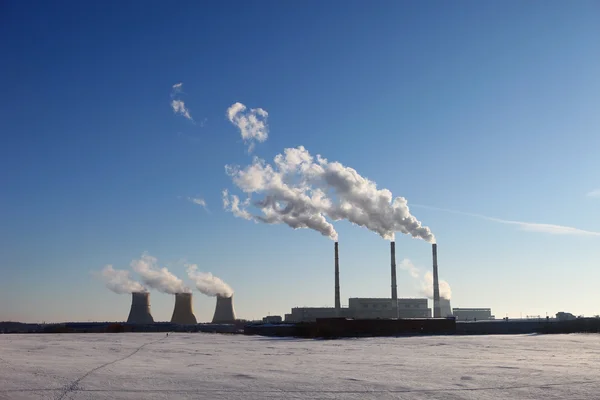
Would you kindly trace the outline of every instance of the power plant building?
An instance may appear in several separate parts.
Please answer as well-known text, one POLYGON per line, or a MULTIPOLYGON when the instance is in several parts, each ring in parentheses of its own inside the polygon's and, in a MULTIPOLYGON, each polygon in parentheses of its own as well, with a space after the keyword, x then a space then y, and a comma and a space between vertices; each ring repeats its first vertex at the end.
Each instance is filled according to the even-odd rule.
POLYGON ((290 314, 285 314, 285 322, 309 322, 314 321, 318 318, 350 317, 349 309, 348 308, 322 307, 293 307, 290 314))
POLYGON ((291 313, 285 315, 285 322, 309 322, 314 321, 318 318, 332 318, 337 317, 363 319, 392 318, 430 318, 432 311, 428 306, 428 300, 425 298, 403 298, 397 299, 397 307, 394 307, 394 301, 390 298, 350 298, 348 307, 338 309, 330 307, 296 307, 291 309, 291 313))
POLYGON ((490 308, 453 308, 453 314, 457 321, 471 321, 492 320, 496 318, 492 314, 490 308))
POLYGON ((431 310, 428 306, 428 300, 425 298, 398 298, 395 303, 393 299, 385 298, 350 298, 348 307, 353 318, 367 319, 378 318, 431 318, 431 310))
MULTIPOLYGON (((340 298, 340 279, 339 246, 337 241, 334 245, 334 307, 296 307, 291 309, 291 314, 285 314, 285 322, 307 322, 314 321, 319 318, 333 318, 337 317, 344 318, 369 319, 386 318, 431 318, 432 310, 428 305, 428 298, 398 298, 397 291, 396 256, 396 247, 393 240, 390 244, 391 290, 391 298, 350 298, 347 308, 341 307, 340 298)), ((434 318, 452 316, 450 301, 440 298, 439 289, 437 255, 437 244, 432 244, 433 268, 433 292, 434 318)))

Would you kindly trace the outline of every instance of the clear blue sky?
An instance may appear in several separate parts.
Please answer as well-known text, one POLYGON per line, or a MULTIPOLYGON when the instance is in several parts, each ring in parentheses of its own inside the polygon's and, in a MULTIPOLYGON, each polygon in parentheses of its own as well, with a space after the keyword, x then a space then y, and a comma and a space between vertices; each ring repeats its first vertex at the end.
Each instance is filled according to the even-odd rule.
MULTIPOLYGON (((333 305, 333 242, 313 231, 250 223, 222 210, 220 190, 233 187, 223 165, 251 163, 238 130, 226 119, 226 109, 236 101, 269 111, 270 139, 256 146, 255 154, 269 161, 286 147, 302 146, 352 167, 409 202, 521 222, 556 224, 600 233, 600 198, 587 195, 600 187, 600 4, 596 2, 403 2, 399 1, 255 2, 56 2, 4 1, 0 7, 0 272, 0 320, 42 321, 126 319, 130 296, 113 294, 90 274, 108 264, 128 270, 130 261, 147 251, 183 279, 183 259, 226 280, 234 289, 238 316, 248 318, 288 312, 291 307, 333 305), (182 96, 196 124, 171 110, 171 86, 183 82, 182 96), (185 199, 189 196, 203 196, 211 213, 185 199)), ((561 312, 600 314, 600 236, 551 234, 467 215, 416 207, 410 210, 438 236, 440 275, 453 286, 453 307, 491 307, 497 316, 561 312)), ((340 236, 342 298, 389 296, 389 243, 367 230, 343 222, 335 224, 340 236)), ((421 240, 397 237, 397 261, 407 258, 424 271, 431 266, 430 246, 421 240)), ((151 301, 155 320, 169 320, 174 298, 152 290, 151 301)), ((211 319, 215 301, 195 291, 194 307, 199 320, 211 319)), ((399 270, 399 295, 419 296, 418 282, 399 270)))

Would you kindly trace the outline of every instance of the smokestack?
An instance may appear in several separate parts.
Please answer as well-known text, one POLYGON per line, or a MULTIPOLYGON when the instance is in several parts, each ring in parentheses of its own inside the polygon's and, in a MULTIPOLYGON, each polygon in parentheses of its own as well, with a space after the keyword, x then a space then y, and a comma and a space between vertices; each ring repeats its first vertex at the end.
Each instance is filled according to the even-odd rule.
POLYGON ((193 313, 192 306, 192 293, 175 293, 175 304, 174 309, 171 320, 171 323, 186 325, 197 324, 197 320, 193 313))
POLYGON ((339 271, 339 265, 338 246, 338 242, 335 242, 334 248, 335 250, 335 308, 339 313, 340 307, 341 309, 340 298, 340 292, 339 271))
POLYGON ((212 323, 234 323, 236 319, 235 311, 233 304, 233 296, 227 297, 217 296, 216 306, 215 311, 213 318, 212 323))
POLYGON ((130 312, 126 323, 137 324, 150 324, 154 322, 153 318, 150 312, 149 297, 149 292, 132 292, 132 302, 130 312))
POLYGON ((395 317, 398 318, 398 309, 397 292, 396 269, 395 245, 394 240, 390 243, 391 257, 391 289, 392 307, 395 311, 395 317))
POLYGON ((439 287, 438 273, 437 252, 437 244, 432 244, 433 264, 433 291, 434 313, 434 318, 440 318, 441 316, 440 298, 439 287))

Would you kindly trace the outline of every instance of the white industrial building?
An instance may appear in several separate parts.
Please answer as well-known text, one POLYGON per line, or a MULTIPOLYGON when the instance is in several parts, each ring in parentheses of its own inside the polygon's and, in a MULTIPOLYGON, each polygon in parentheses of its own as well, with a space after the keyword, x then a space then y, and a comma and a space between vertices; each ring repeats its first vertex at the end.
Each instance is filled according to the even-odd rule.
POLYGON ((403 298, 397 299, 397 315, 393 305, 393 300, 390 298, 350 298, 348 307, 342 307, 338 309, 331 307, 300 307, 292 308, 291 313, 285 315, 285 322, 307 322, 314 321, 318 318, 331 318, 338 317, 367 319, 386 318, 430 318, 432 314, 426 298, 403 298))
POLYGON ((492 320, 496 318, 492 314, 490 308, 453 308, 453 314, 457 321, 471 321, 492 320))

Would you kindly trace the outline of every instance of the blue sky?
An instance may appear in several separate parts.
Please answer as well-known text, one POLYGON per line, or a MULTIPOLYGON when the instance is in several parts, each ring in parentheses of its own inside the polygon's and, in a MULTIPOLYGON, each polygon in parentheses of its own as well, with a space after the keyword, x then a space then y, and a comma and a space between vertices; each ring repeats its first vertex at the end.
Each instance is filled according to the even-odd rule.
MULTIPOLYGON (((237 314, 248 319, 287 312, 292 307, 333 305, 333 242, 313 230, 251 223, 222 210, 221 190, 236 189, 223 167, 227 164, 249 165, 254 155, 270 161, 285 148, 303 145, 312 153, 343 163, 413 204, 440 208, 411 207, 411 212, 435 233, 439 246, 440 276, 452 285, 454 307, 491 307, 498 317, 564 312, 599 314, 597 284, 600 280, 600 235, 564 234, 564 230, 506 223, 447 211, 454 210, 509 221, 551 224, 600 233, 600 195, 587 195, 600 188, 600 78, 600 5, 596 2, 461 2, 303 2, 164 3, 154 2, 4 2, 0 15, 0 135, 0 227, 0 320, 44 321, 126 319, 130 297, 113 293, 91 275, 108 263, 122 270, 146 251, 186 282, 185 260, 222 278, 234 288, 237 314), (227 120, 226 109, 236 102, 268 111, 269 137, 249 154, 238 129, 227 120), (182 82, 181 98, 195 123, 172 110, 172 85, 182 82), (205 198, 209 212, 187 200, 187 196, 205 198)), ((368 230, 343 221, 334 224, 339 234, 342 298, 389 296, 389 243, 368 230)), ((398 263, 405 257, 423 272, 431 268, 430 244, 404 235, 396 238, 398 263)), ((155 320, 169 320, 174 298, 153 290, 150 297, 155 320)), ((194 306, 199 320, 211 319, 215 300, 195 291, 194 306)), ((419 281, 399 270, 399 296, 419 296, 419 281)))

